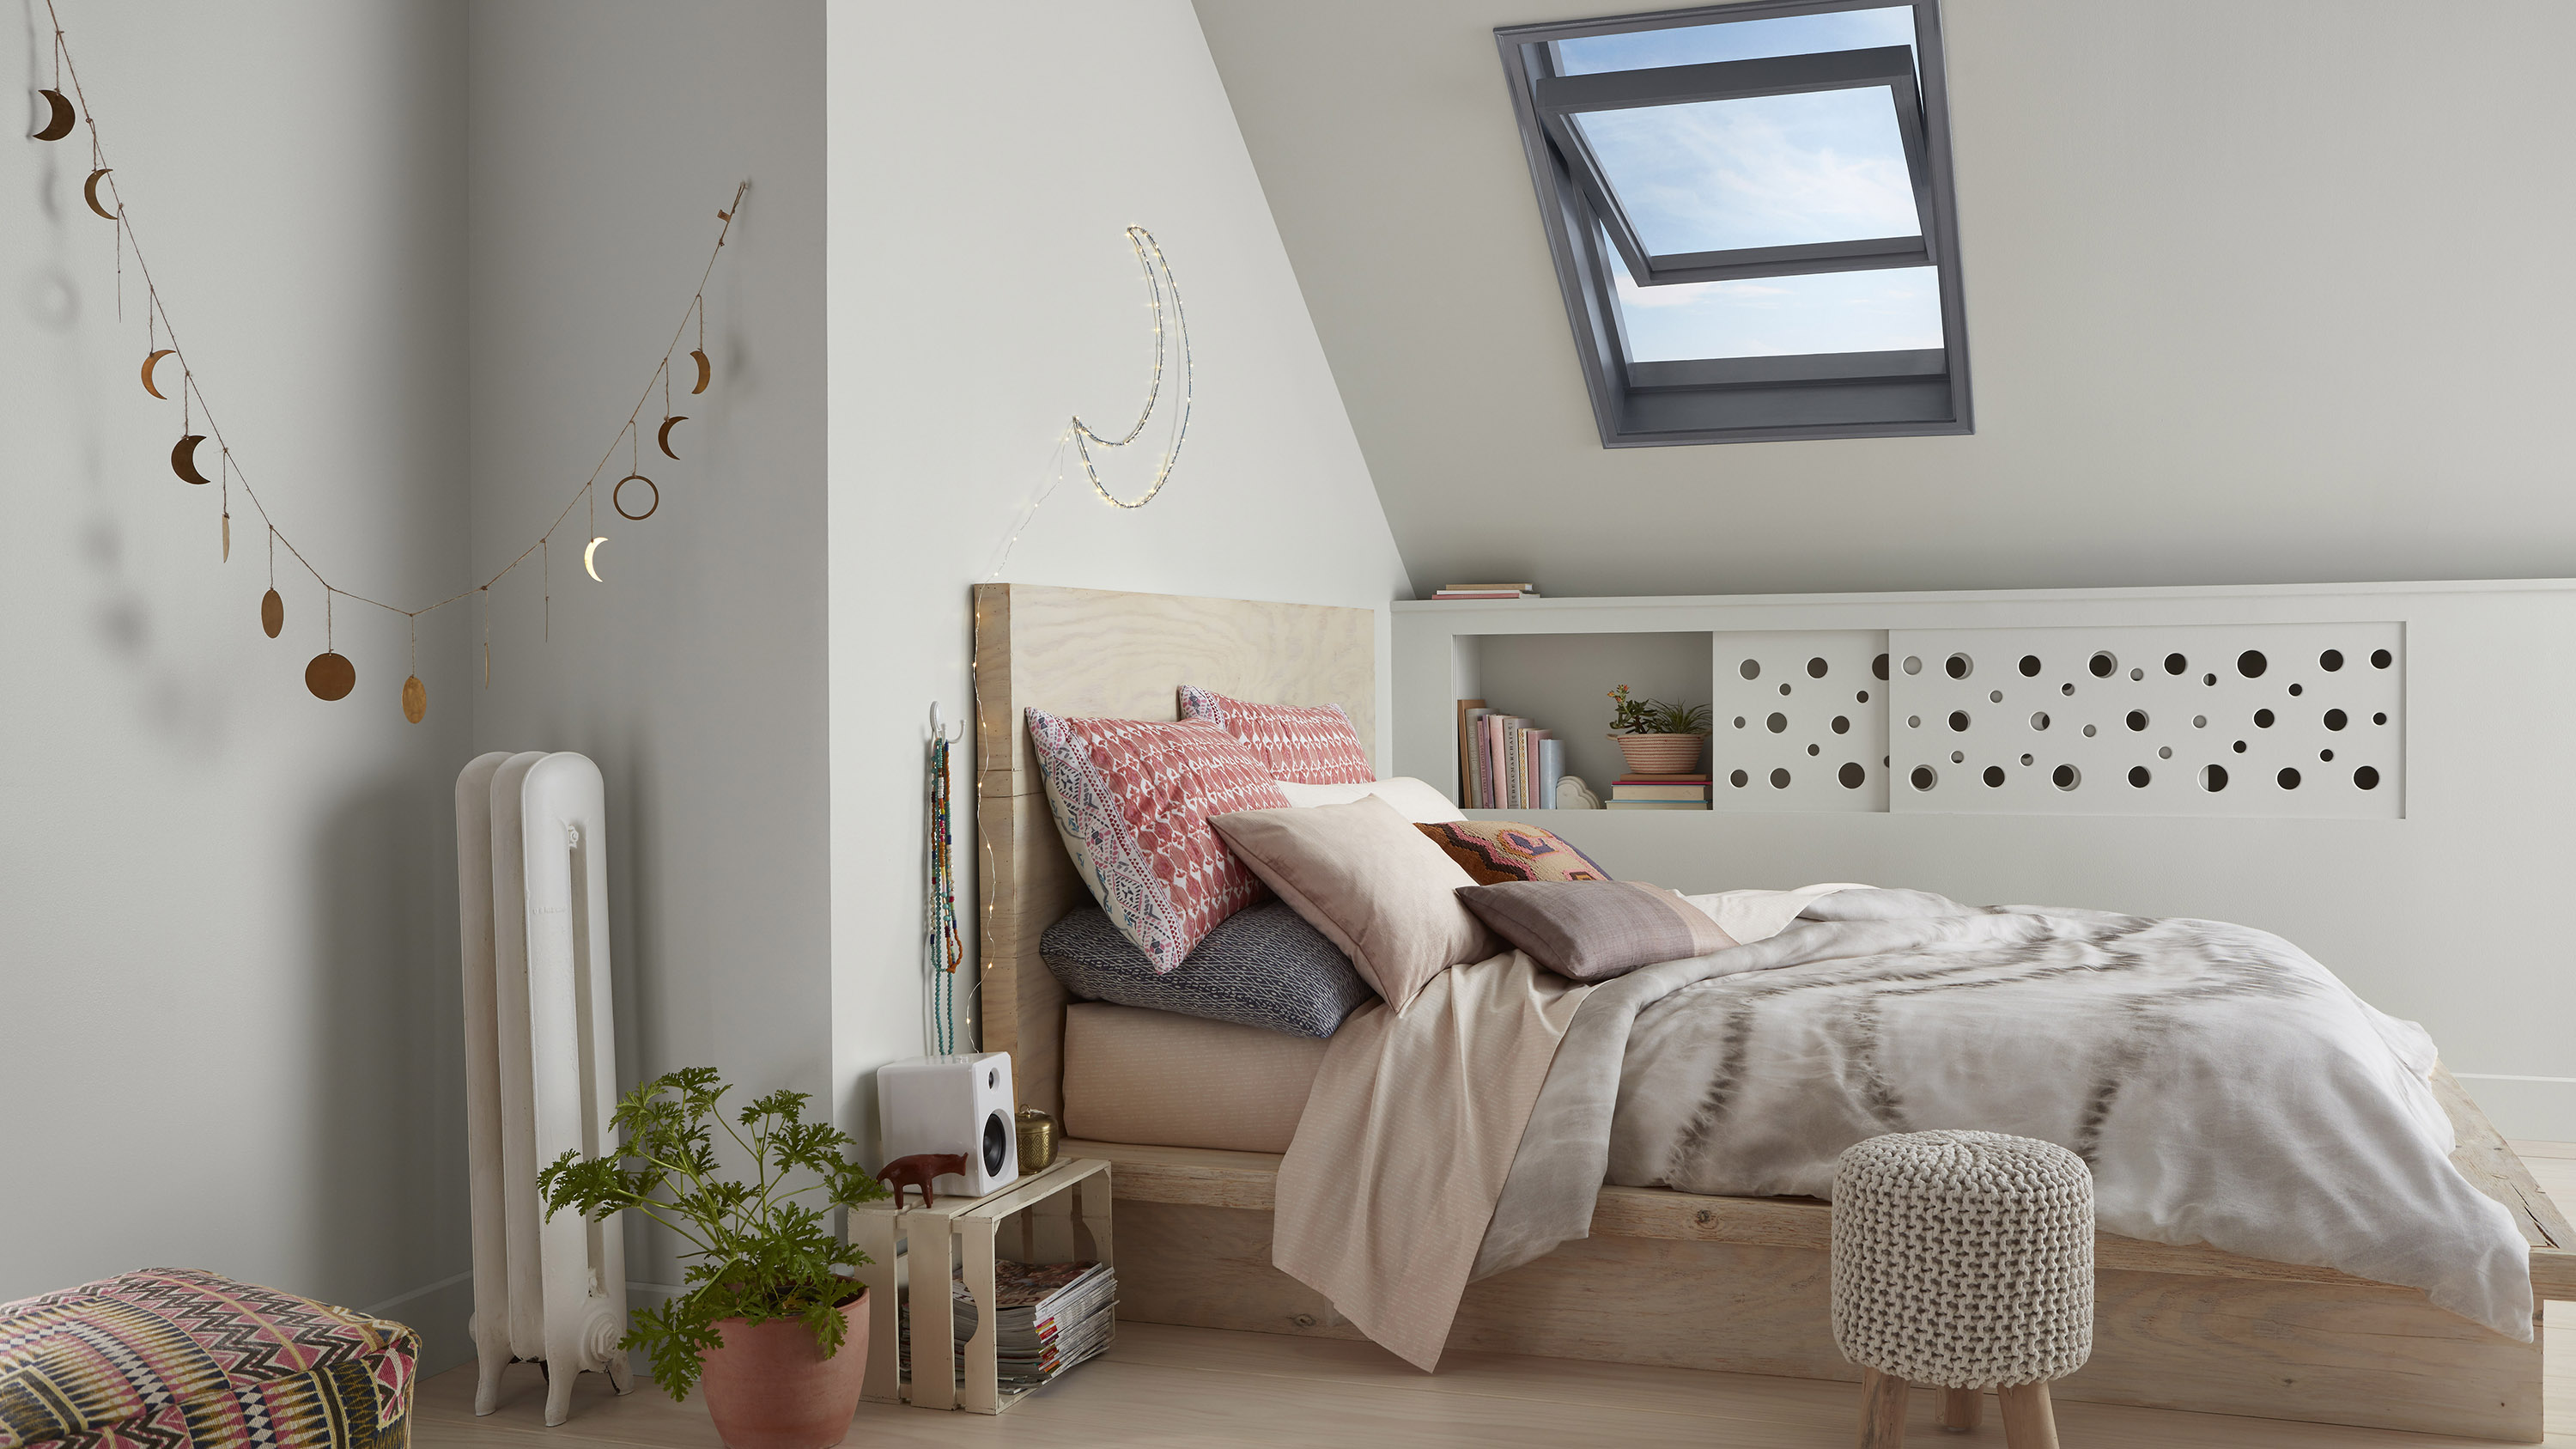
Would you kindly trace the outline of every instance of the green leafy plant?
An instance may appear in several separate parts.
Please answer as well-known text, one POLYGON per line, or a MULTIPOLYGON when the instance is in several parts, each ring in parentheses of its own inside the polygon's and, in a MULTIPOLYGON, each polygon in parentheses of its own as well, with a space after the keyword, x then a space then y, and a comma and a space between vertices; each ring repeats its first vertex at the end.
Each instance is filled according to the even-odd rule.
POLYGON ((1631 697, 1631 687, 1622 684, 1607 693, 1614 705, 1613 732, 1619 734, 1706 734, 1713 718, 1711 705, 1682 706, 1631 697))
POLYGON ((781 1090, 756 1099, 729 1121, 718 1110, 726 1087, 712 1068, 690 1068, 647 1081, 622 1099, 611 1123, 626 1143, 616 1154, 587 1158, 569 1149, 538 1175, 548 1217, 570 1206, 595 1222, 631 1207, 696 1245, 684 1255, 687 1290, 656 1308, 636 1309, 620 1350, 646 1350, 654 1378, 674 1400, 683 1400, 699 1378, 702 1350, 720 1346, 719 1321, 738 1316, 754 1323, 787 1317, 806 1324, 827 1358, 841 1349, 848 1327, 838 1307, 861 1291, 847 1270, 872 1260, 830 1233, 821 1209, 799 1200, 819 1194, 824 1206, 850 1206, 887 1197, 883 1183, 847 1157, 855 1142, 829 1123, 803 1120, 809 1095, 781 1090), (759 1166, 753 1183, 720 1177, 710 1126, 721 1127, 759 1166))
POLYGON ((1654 733, 1671 734, 1703 734, 1708 733, 1713 715, 1710 705, 1682 706, 1657 702, 1650 705, 1654 733))

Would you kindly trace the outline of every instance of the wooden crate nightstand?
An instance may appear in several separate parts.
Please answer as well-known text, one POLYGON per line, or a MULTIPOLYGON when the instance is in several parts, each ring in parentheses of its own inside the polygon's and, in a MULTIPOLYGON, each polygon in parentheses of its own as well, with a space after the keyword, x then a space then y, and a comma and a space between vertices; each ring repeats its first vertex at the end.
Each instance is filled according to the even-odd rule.
POLYGON ((874 1260, 859 1272, 871 1295, 865 1398, 996 1415, 1029 1390, 1004 1391, 998 1386, 996 1264, 1000 1245, 1009 1238, 1017 1260, 1034 1264, 1095 1260, 1114 1269, 1110 1164, 1097 1159, 1065 1159, 982 1199, 943 1198, 934 1206, 873 1204, 849 1210, 848 1236, 874 1260), (977 1306, 976 1330, 964 1346, 963 1383, 958 1382, 949 1288, 953 1263, 962 1263, 962 1281, 977 1306), (930 1295, 914 1316, 913 1375, 902 1375, 899 1297, 907 1283, 930 1295))

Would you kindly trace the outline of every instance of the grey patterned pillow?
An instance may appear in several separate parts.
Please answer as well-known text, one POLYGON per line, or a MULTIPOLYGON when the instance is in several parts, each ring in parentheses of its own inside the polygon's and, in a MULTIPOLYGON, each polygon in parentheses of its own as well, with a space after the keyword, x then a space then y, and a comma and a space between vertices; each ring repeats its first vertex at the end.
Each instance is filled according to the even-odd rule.
POLYGON ((1316 1038, 1329 1038, 1349 1011, 1373 995, 1345 954, 1283 901, 1273 900, 1233 914, 1210 931, 1174 970, 1158 974, 1147 957, 1097 906, 1084 906, 1055 923, 1041 938, 1041 956, 1049 968, 1076 997, 1189 1015, 1316 1038))

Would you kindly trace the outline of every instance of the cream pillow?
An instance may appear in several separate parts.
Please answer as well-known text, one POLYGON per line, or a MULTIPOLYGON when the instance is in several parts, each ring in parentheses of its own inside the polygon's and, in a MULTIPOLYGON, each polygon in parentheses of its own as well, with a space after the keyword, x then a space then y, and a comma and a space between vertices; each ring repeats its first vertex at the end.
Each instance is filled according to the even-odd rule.
POLYGON ((1209 824, 1241 861, 1348 956, 1362 977, 1399 1013, 1441 971, 1452 965, 1480 961, 1503 949, 1481 920, 1457 899, 1458 888, 1475 884, 1463 869, 1388 802, 1373 796, 1345 804, 1243 811, 1210 817, 1209 824))
POLYGON ((1465 813, 1437 788, 1418 778, 1399 777, 1360 783, 1303 784, 1282 780, 1276 783, 1291 807, 1309 807, 1350 803, 1372 796, 1386 801, 1412 822, 1437 824, 1465 820, 1465 813))

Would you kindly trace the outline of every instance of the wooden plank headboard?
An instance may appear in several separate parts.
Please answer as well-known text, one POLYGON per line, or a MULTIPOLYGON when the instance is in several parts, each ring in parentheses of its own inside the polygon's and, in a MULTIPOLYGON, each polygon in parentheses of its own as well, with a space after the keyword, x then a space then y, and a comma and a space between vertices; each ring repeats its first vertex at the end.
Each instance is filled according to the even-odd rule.
POLYGON ((1060 1112, 1064 992, 1038 956, 1041 933, 1088 897, 1063 848, 1029 750, 1023 710, 1032 706, 1063 715, 1167 720, 1177 718, 1177 689, 1187 683, 1258 703, 1342 705, 1376 763, 1374 615, 1369 609, 1252 602, 1010 584, 974 586, 978 866, 981 902, 981 1046, 1010 1053, 1021 1102, 1060 1112))

